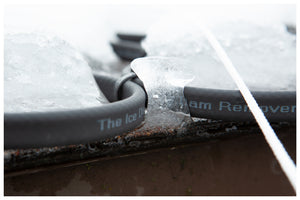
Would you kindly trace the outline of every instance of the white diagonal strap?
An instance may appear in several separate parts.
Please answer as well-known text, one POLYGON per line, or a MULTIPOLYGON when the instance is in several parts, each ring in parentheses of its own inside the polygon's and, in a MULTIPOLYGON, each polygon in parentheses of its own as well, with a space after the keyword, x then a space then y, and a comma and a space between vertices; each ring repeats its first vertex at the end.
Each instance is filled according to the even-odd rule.
POLYGON ((202 30, 209 42, 216 52, 218 56, 223 63, 227 71, 235 82, 239 89, 241 93, 257 122, 265 137, 265 138, 273 152, 281 167, 286 175, 292 186, 296 192, 296 167, 293 161, 288 154, 280 141, 263 113, 259 107, 256 101, 248 88, 239 74, 228 56, 225 51, 215 37, 207 28, 203 27, 202 30))

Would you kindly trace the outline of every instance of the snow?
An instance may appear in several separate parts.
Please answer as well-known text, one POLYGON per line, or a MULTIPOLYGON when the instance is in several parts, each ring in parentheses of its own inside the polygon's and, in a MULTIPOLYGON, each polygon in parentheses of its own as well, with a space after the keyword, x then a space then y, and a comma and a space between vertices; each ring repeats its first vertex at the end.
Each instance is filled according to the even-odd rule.
MULTIPOLYGON (((5 34, 4 41, 4 112, 38 112, 60 110, 67 110, 98 106, 102 104, 96 98, 101 96, 101 94, 97 86, 90 69, 79 53, 65 41, 53 35, 49 35, 40 33, 18 33, 5 34)), ((102 97, 103 103, 106 101, 102 97)))

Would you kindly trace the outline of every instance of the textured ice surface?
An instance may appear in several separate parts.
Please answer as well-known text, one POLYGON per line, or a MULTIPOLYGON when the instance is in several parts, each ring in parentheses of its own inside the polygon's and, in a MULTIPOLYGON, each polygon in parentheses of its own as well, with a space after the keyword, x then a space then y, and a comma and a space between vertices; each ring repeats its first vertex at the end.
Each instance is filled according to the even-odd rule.
POLYGON ((176 58, 152 57, 146 57, 144 58, 135 59, 131 64, 132 69, 142 81, 147 92, 148 98, 148 103, 145 128, 150 128, 159 127, 161 131, 165 131, 169 128, 181 127, 188 119, 184 113, 189 113, 188 107, 185 99, 183 95, 183 87, 194 79, 194 75, 188 72, 187 60, 184 60, 176 58))
POLYGON ((89 5, 91 4, 81 5, 72 4, 64 5, 6 5, 4 12, 4 27, 5 31, 21 31, 36 32, 38 31, 49 32, 59 36, 77 48, 84 56, 91 67, 96 70, 103 70, 107 72, 111 72, 111 67, 118 58, 114 53, 110 45, 109 41, 113 39, 116 32, 131 33, 145 33, 148 27, 156 21, 161 15, 165 13, 168 6, 123 4, 111 4, 89 5))
POLYGON ((198 87, 226 89, 238 89, 230 78, 216 54, 201 31, 201 26, 205 26, 209 28, 221 44, 246 83, 251 90, 296 90, 296 36, 288 32, 284 23, 272 20, 240 19, 233 18, 203 21, 198 15, 191 15, 179 19, 173 16, 167 18, 151 28, 143 45, 147 52, 148 56, 167 56, 183 58, 189 60, 189 67, 186 72, 195 74, 195 79, 190 85, 198 87))
POLYGON ((188 65, 186 60, 175 58, 153 57, 142 58, 136 59, 131 63, 131 67, 137 75, 143 82, 148 95, 148 111, 159 109, 162 110, 182 111, 188 114, 188 109, 185 100, 183 96, 183 87, 194 79, 194 75, 188 71, 188 65))
MULTIPOLYGON (((102 105, 97 99, 101 93, 98 88, 93 77, 90 69, 87 64, 76 50, 65 41, 53 36, 31 33, 14 33, 10 34, 5 34, 4 41, 4 112, 27 112, 77 109, 102 105)), ((100 95, 103 102, 105 102, 102 95, 100 95)))

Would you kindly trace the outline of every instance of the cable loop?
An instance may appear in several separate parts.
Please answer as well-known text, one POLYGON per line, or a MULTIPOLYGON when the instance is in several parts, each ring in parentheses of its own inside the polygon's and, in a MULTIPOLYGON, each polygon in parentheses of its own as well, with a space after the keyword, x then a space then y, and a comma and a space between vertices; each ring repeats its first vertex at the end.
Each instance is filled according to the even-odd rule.
POLYGON ((133 72, 129 72, 131 73, 126 74, 117 80, 114 87, 113 94, 114 94, 113 97, 113 101, 117 101, 121 100, 121 92, 120 88, 124 85, 123 84, 129 80, 130 80, 137 77, 137 75, 133 72))

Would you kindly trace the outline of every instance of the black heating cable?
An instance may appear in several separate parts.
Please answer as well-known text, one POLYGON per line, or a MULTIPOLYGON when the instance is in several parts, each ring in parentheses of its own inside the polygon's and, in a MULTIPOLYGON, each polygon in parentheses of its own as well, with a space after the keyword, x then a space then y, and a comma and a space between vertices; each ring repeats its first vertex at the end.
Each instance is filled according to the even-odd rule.
MULTIPOLYGON (((99 74, 94 74, 95 79, 102 92, 111 103, 97 107, 67 111, 20 113, 4 113, 4 149, 30 148, 36 148, 88 143, 94 141, 107 139, 134 129, 144 120, 145 110, 147 106, 147 96, 141 80, 137 78, 135 74, 131 73, 119 79, 99 74)), ((184 89, 184 95, 188 104, 191 117, 214 119, 228 121, 252 121, 254 119, 242 96, 238 90, 225 90, 198 88, 186 86, 184 89)), ((296 91, 252 91, 253 95, 257 101, 267 118, 271 122, 296 122, 296 91)))

